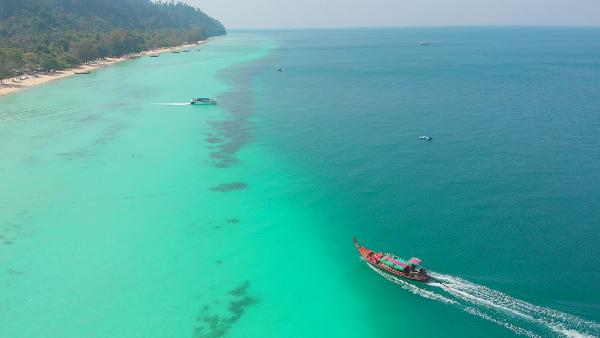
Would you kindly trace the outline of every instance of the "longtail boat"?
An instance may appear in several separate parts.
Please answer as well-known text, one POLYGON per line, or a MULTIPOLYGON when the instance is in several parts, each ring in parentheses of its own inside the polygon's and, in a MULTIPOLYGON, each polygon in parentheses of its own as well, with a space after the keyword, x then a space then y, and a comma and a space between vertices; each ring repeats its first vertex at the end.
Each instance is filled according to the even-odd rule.
POLYGON ((429 280, 430 276, 425 268, 421 267, 421 260, 415 257, 410 258, 408 261, 388 253, 379 252, 373 251, 360 245, 354 237, 353 239, 354 243, 360 254, 366 261, 370 265, 379 270, 391 275, 405 278, 417 281, 425 282, 429 280))

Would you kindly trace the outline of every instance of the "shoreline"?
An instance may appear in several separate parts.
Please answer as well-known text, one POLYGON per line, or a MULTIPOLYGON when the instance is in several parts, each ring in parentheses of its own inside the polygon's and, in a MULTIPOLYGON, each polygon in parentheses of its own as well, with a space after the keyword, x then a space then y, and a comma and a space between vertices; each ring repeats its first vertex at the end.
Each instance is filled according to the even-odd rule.
POLYGON ((26 89, 71 76, 76 75, 76 72, 89 72, 113 65, 121 62, 139 57, 165 53, 193 47, 206 43, 210 39, 206 39, 193 44, 187 44, 170 47, 162 47, 131 54, 127 54, 121 57, 115 58, 106 58, 102 61, 98 61, 88 64, 83 64, 79 66, 51 73, 46 73, 35 76, 26 76, 22 80, 23 76, 3 79, 4 83, 0 85, 0 98, 20 91, 26 89))

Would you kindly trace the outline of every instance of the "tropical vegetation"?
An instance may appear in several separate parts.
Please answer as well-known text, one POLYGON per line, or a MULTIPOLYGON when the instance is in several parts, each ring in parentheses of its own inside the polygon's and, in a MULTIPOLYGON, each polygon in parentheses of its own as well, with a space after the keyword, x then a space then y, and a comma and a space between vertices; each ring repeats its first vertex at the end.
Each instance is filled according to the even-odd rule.
POLYGON ((148 0, 0 0, 0 79, 36 70, 60 70, 103 57, 116 57, 158 47, 167 47, 204 40, 208 37, 227 34, 224 26, 218 21, 210 17, 200 10, 180 2, 152 2, 148 0))

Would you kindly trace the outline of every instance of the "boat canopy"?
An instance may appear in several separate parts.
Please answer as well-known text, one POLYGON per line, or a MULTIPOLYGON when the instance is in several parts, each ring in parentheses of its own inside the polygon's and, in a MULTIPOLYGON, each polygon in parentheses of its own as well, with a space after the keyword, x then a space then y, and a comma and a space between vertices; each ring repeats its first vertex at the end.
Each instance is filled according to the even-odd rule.
POLYGON ((400 270, 402 270, 408 266, 412 265, 417 266, 421 265, 421 260, 415 257, 413 257, 407 261, 397 257, 392 257, 389 255, 385 255, 382 259, 382 263, 393 268, 400 270))
POLYGON ((393 258, 388 255, 386 255, 383 259, 395 265, 397 265, 403 268, 405 268, 408 264, 408 263, 401 259, 399 260, 397 260, 393 258))
POLYGON ((382 263, 387 266, 395 269, 400 271, 404 270, 405 267, 398 265, 386 260, 381 260, 382 263))
POLYGON ((419 258, 413 257, 409 259, 409 262, 415 265, 419 265, 421 264, 421 260, 419 258))

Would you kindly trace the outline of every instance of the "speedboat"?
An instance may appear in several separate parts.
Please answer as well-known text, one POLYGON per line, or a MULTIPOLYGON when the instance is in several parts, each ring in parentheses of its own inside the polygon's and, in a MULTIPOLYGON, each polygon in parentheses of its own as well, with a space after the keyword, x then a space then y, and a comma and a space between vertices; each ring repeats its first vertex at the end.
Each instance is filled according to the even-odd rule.
POLYGON ((216 100, 211 98, 193 98, 190 104, 195 105, 213 105, 217 104, 216 100))
POLYGON ((425 268, 421 267, 421 260, 415 257, 405 260, 389 253, 377 252, 364 247, 360 245, 355 238, 352 239, 362 258, 370 265, 380 271, 389 275, 400 277, 416 281, 425 282, 431 278, 425 268))
POLYGON ((431 141, 433 139, 432 136, 420 136, 419 139, 424 140, 431 141))

